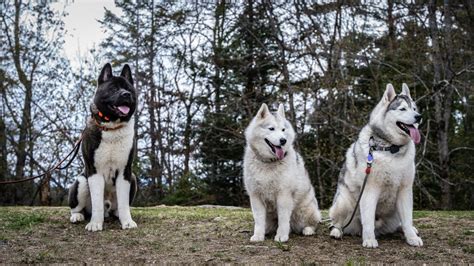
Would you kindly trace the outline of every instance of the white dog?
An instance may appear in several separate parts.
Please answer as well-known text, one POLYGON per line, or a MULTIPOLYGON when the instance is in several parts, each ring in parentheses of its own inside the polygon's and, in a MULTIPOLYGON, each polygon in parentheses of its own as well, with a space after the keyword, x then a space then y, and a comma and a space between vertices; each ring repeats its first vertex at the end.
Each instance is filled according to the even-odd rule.
POLYGON ((337 238, 341 238, 343 234, 362 235, 364 247, 374 248, 378 246, 376 235, 392 233, 401 228, 409 245, 422 247, 423 243, 412 223, 413 198, 412 191, 413 182, 415 175, 415 145, 421 141, 418 127, 421 117, 414 102, 411 97, 407 85, 403 84, 402 93, 397 96, 392 85, 388 84, 382 99, 371 113, 369 124, 362 129, 356 142, 351 145, 346 154, 346 161, 340 174, 336 194, 329 214, 333 224, 330 236, 337 238), (369 149, 374 160, 360 201, 360 205, 354 218, 347 227, 343 228, 349 221, 357 202, 366 173, 367 162, 369 155, 369 149))
POLYGON ((295 151, 293 144, 295 133, 289 122, 285 117, 283 105, 279 106, 278 112, 274 114, 270 113, 267 105, 263 104, 257 114, 253 119, 245 132, 246 141, 247 143, 244 158, 244 180, 246 189, 249 195, 255 224, 254 233, 250 241, 263 241, 265 234, 272 232, 278 227, 276 232, 275 241, 284 242, 288 241, 290 229, 294 232, 309 235, 314 234, 321 217, 314 191, 304 165, 303 158, 295 151))

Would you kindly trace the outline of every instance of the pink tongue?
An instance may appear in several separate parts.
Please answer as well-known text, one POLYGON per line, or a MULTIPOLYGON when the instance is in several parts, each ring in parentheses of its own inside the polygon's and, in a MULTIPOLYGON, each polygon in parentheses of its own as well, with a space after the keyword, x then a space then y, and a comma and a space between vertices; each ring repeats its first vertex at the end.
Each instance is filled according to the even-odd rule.
POLYGON ((127 106, 118 106, 117 109, 118 107, 119 111, 126 115, 127 114, 129 113, 130 108, 127 106))
POLYGON ((410 131, 410 135, 413 140, 415 144, 419 144, 420 142, 421 137, 420 136, 419 130, 417 128, 413 127, 409 126, 411 127, 408 127, 409 131, 410 131))
POLYGON ((284 157, 284 153, 283 149, 282 149, 279 147, 275 147, 276 154, 279 160, 282 160, 284 157))

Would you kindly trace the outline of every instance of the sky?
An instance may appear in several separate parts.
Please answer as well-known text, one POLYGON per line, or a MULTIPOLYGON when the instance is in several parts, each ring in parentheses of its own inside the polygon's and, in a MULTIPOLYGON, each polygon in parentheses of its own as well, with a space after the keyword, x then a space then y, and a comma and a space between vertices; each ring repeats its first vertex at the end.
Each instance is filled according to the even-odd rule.
POLYGON ((104 37, 104 33, 100 26, 100 24, 97 20, 102 19, 104 14, 104 7, 115 13, 119 12, 119 8, 116 8, 113 0, 76 0, 74 1, 59 1, 53 4, 53 8, 60 10, 65 9, 68 14, 64 19, 65 27, 67 31, 67 34, 65 38, 64 51, 65 55, 71 60, 71 63, 74 67, 78 61, 79 56, 85 55, 95 44, 99 44, 104 37))

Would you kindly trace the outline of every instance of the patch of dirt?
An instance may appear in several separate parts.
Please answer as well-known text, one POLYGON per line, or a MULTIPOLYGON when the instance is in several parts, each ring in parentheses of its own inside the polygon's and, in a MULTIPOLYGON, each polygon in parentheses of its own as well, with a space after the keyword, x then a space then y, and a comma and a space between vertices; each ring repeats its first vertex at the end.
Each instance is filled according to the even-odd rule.
POLYGON ((253 227, 253 222, 250 210, 243 208, 187 207, 172 207, 160 206, 148 208, 133 208, 132 215, 140 228, 133 230, 121 230, 118 220, 107 220, 104 231, 95 233, 85 232, 85 223, 77 224, 69 224, 69 212, 68 208, 24 207, 0 207, 0 263, 128 263, 150 263, 169 262, 192 263, 223 263, 227 262, 244 263, 341 263, 349 264, 371 262, 396 263, 451 262, 460 263, 474 263, 474 212, 415 212, 415 224, 425 244, 422 248, 411 247, 406 244, 401 233, 379 238, 379 249, 367 249, 362 247, 360 237, 344 237, 342 241, 329 238, 329 231, 326 224, 322 224, 315 236, 291 235, 288 243, 282 244, 274 242, 272 236, 268 236, 264 242, 256 244, 249 242, 253 227))

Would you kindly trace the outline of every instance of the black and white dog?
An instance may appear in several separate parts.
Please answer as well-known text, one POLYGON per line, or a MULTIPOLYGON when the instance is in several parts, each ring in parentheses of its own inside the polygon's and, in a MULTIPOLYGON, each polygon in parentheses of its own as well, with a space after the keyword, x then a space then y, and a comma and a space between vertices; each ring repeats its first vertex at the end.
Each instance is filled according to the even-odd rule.
POLYGON ((85 167, 84 171, 71 186, 69 192, 69 204, 71 208, 71 222, 76 223, 84 220, 86 215, 91 215, 90 221, 86 226, 87 231, 99 231, 103 229, 104 217, 111 215, 117 216, 121 223, 122 229, 134 228, 138 226, 132 219, 130 211, 130 205, 134 198, 137 188, 136 178, 132 173, 132 163, 134 158, 135 140, 134 120, 133 115, 137 106, 137 94, 133 84, 132 74, 129 66, 125 64, 119 77, 112 75, 112 68, 110 64, 106 64, 103 68, 98 79, 98 86, 91 107, 91 115, 83 132, 82 151, 85 167))

